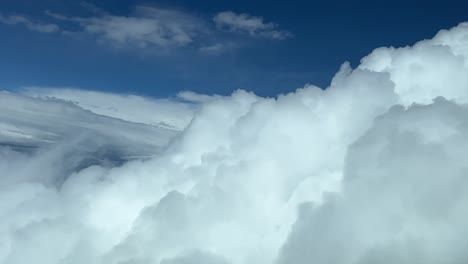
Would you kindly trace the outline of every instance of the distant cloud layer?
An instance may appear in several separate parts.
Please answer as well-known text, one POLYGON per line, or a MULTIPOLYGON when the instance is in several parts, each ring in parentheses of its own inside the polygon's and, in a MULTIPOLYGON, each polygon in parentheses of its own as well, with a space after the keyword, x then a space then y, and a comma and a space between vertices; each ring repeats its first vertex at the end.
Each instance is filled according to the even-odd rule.
POLYGON ((468 258, 466 247, 468 240, 468 154, 468 23, 463 23, 452 29, 440 31, 434 38, 401 48, 378 48, 364 58, 355 69, 345 62, 325 90, 310 85, 291 93, 268 99, 239 89, 230 96, 214 96, 182 92, 175 98, 161 101, 139 97, 71 90, 32 90, 21 93, 0 93, 0 194, 0 263, 25 264, 37 263, 58 264, 124 264, 151 263, 174 264, 416 264, 465 263, 468 258), (184 119, 178 123, 181 129, 169 129, 150 124, 165 116, 184 119), (151 156, 121 159, 114 149, 124 154, 154 150, 151 156), (32 151, 27 151, 17 146, 26 139, 30 142, 46 142, 32 151))
POLYGON ((231 32, 245 33, 251 37, 258 37, 275 40, 282 40, 293 36, 289 31, 279 30, 277 25, 273 23, 265 23, 262 17, 257 17, 244 14, 238 14, 228 11, 217 14, 211 22, 186 12, 174 9, 140 5, 134 7, 132 13, 128 15, 116 15, 110 14, 94 6, 91 8, 93 16, 82 17, 69 16, 46 10, 45 13, 49 18, 57 20, 57 24, 45 23, 38 21, 33 21, 23 16, 0 16, 0 22, 8 25, 21 24, 31 30, 45 33, 62 32, 69 35, 84 34, 95 38, 100 42, 122 48, 170 48, 185 47, 191 45, 197 47, 200 52, 207 54, 217 54, 226 50, 227 45, 220 42, 219 38, 214 38, 222 29, 231 32), (60 22, 66 22, 76 24, 80 29, 69 30, 65 27, 60 29, 60 22))
MULTIPOLYGON (((68 139, 72 136, 80 135, 84 137, 90 136, 100 138, 98 141, 114 146, 119 145, 134 155, 142 150, 147 149, 146 154, 153 154, 152 149, 156 149, 166 144, 169 139, 185 128, 193 115, 193 111, 188 104, 168 101, 159 101, 141 100, 144 98, 132 97, 123 98, 118 95, 86 92, 62 91, 53 97, 47 96, 43 93, 28 92, 29 96, 5 92, 0 93, 0 143, 14 144, 18 147, 24 146, 38 148, 47 146, 68 139), (168 114, 163 117, 158 116, 173 107, 172 116, 168 114), (152 117, 146 114, 143 110, 153 112, 152 117), (79 103, 69 100, 73 99, 84 99, 79 103), (113 103, 120 105, 119 109, 111 107, 113 103), (137 105, 146 107, 138 109, 131 109, 137 105), (126 145, 122 146, 122 141, 127 141, 126 145), (86 95, 95 96, 87 99, 86 95), (178 119, 171 124, 173 118, 178 119), (93 105, 93 101, 100 103, 93 105), (120 114, 119 110, 125 112, 120 114), (137 122, 143 120, 147 122, 137 122)), ((46 90, 49 95, 54 91, 46 90)))
POLYGON ((278 25, 270 22, 266 23, 262 17, 258 17, 252 16, 248 14, 237 14, 231 11, 224 11, 226 12, 221 12, 214 16, 213 20, 218 28, 241 33, 245 33, 251 36, 254 36, 280 40, 292 37, 292 35, 290 32, 278 29, 278 25))
POLYGON ((22 94, 31 97, 49 100, 56 99, 67 101, 93 113, 120 119, 131 122, 163 127, 179 131, 184 130, 191 120, 198 107, 195 99, 205 96, 194 93, 189 93, 192 97, 185 96, 186 93, 181 93, 177 98, 171 99, 155 99, 134 95, 126 95, 66 88, 60 88, 30 87, 23 89, 22 94))

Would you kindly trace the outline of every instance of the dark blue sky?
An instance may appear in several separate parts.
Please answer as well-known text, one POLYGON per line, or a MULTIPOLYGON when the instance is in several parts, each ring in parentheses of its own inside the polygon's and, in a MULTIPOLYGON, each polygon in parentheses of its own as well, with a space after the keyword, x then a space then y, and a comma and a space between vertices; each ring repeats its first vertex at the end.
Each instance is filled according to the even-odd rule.
POLYGON ((379 46, 404 46, 432 36, 439 30, 456 26, 459 22, 468 21, 468 1, 407 2, 403 1, 254 1, 239 0, 233 1, 206 0, 202 1, 175 0, 149 1, 103 0, 99 1, 21 0, 1 0, 0 13, 10 23, 0 23, 0 89, 12 89, 27 86, 70 87, 96 90, 137 93, 159 97, 171 96, 182 90, 190 90, 202 93, 228 94, 239 88, 253 91, 259 95, 270 96, 291 91, 308 83, 325 87, 342 62, 348 61, 357 66, 358 60, 379 46), (139 16, 135 11, 136 6, 151 6, 166 10, 175 10, 180 14, 186 14, 203 22, 210 32, 197 35, 189 44, 164 49, 156 45, 144 48, 128 45, 116 46, 99 38, 98 34, 85 34, 79 24, 69 18, 90 18, 110 15, 118 17, 139 16), (276 23, 275 29, 287 31, 293 35, 281 40, 218 29, 211 18, 221 11, 231 11, 237 14, 246 13, 255 17, 262 16, 265 23, 276 23), (11 22, 11 15, 23 16, 33 23, 45 24, 52 23, 60 26, 60 31, 48 33, 29 29, 26 22, 11 22), (221 52, 214 54, 201 53, 199 48, 207 43, 220 43, 227 48, 221 52), (70 20, 59 20, 45 14, 46 9, 70 20))

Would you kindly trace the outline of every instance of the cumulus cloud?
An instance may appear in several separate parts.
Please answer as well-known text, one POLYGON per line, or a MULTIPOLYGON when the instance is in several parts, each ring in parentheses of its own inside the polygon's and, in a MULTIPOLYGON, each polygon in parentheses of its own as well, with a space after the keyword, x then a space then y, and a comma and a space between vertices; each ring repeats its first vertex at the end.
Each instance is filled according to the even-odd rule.
POLYGON ((265 38, 281 40, 292 37, 291 33, 287 31, 278 29, 278 25, 274 23, 270 22, 265 22, 263 17, 258 17, 243 13, 239 14, 235 13, 231 11, 225 11, 217 14, 212 18, 218 28, 236 32, 245 33, 251 36, 263 37, 265 38))
MULTIPOLYGON (((233 263, 334 263, 338 264, 397 263, 463 263, 467 258, 468 213, 467 160, 465 153, 468 142, 467 103, 468 83, 466 79, 468 26, 461 24, 451 30, 439 32, 433 39, 422 41, 410 47, 376 49, 354 70, 345 62, 325 91, 315 86, 307 86, 294 92, 267 99, 239 89, 230 96, 205 96, 187 92, 179 94, 180 98, 198 104, 196 112, 183 130, 161 142, 165 146, 149 158, 128 160, 116 165, 95 163, 68 171, 62 167, 80 159, 72 152, 84 146, 91 149, 120 133, 134 136, 132 141, 119 137, 107 144, 107 149, 119 144, 138 151, 160 137, 162 128, 105 117, 110 112, 99 110, 94 113, 82 109, 97 102, 73 103, 32 96, 3 93, 1 123, 18 129, 13 132, 50 138, 46 132, 61 133, 63 138, 29 153, 6 145, 0 148, 0 263, 66 263, 116 263, 233 263), (78 140, 77 127, 86 128, 94 141, 78 140)), ((84 99, 66 90, 66 98, 84 99)), ((134 110, 132 115, 146 113, 134 110)))
POLYGON ((40 32, 45 33, 51 33, 58 32, 60 29, 58 25, 56 24, 33 21, 26 17, 25 16, 17 15, 3 16, 5 15, 0 14, 0 22, 4 24, 13 25, 23 25, 28 29, 32 31, 40 32))
POLYGON ((344 170, 343 189, 340 194, 330 198, 324 206, 318 208, 309 204, 302 207, 300 211, 301 216, 295 225, 278 263, 308 263, 312 260, 318 263, 357 263, 361 264, 380 263, 463 263, 468 257, 463 245, 466 243, 468 215, 464 209, 468 202, 466 168, 466 157, 460 154, 467 145, 467 121, 468 107, 438 97, 433 103, 426 105, 414 105, 406 109, 402 107, 395 107, 377 119, 371 128, 353 144, 349 147, 344 170))
POLYGON ((396 90, 400 95, 400 103, 408 105, 414 102, 418 102, 427 104, 431 102, 434 97, 441 96, 462 103, 468 102, 466 90, 468 82, 468 76, 465 75, 468 69, 468 65, 465 59, 468 51, 465 47, 467 35, 466 31, 468 27, 467 23, 462 23, 456 28, 449 32, 443 30, 432 39, 419 42, 410 47, 398 48, 379 48, 375 50, 369 55, 362 59, 361 64, 359 68, 388 73, 392 81, 398 84, 396 90), (448 41, 448 37, 455 38, 448 41))

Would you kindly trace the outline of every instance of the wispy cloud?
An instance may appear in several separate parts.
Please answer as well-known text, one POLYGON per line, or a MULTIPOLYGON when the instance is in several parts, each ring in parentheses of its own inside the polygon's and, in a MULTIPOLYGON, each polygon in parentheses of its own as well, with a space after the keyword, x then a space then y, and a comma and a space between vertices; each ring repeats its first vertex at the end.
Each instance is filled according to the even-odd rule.
POLYGON ((204 46, 200 47, 200 52, 207 54, 209 54, 213 55, 218 54, 224 51, 226 47, 222 44, 220 43, 216 43, 216 44, 204 46))
POLYGON ((4 24, 13 25, 22 25, 26 27, 28 29, 32 31, 40 32, 45 33, 51 33, 58 32, 60 29, 58 25, 57 24, 38 22, 39 21, 34 21, 24 16, 20 15, 15 15, 5 16, 1 14, 0 15, 0 22, 4 24))
POLYGON ((135 16, 122 16, 106 15, 98 17, 84 18, 77 20, 83 28, 84 32, 95 35, 100 39, 114 44, 121 45, 135 44, 140 47, 156 46, 163 47, 185 46, 193 42, 198 35, 205 31, 206 26, 202 20, 189 14, 178 11, 153 7, 138 6, 135 11, 135 16))
POLYGON ((237 14, 231 11, 224 11, 226 12, 221 12, 214 16, 213 20, 219 29, 224 29, 229 31, 242 33, 246 33, 251 36, 263 37, 265 38, 281 40, 292 37, 292 33, 278 28, 278 25, 272 22, 265 22, 263 17, 258 17, 243 13, 241 14, 237 14))
MULTIPOLYGON (((33 97, 25 95, 0 91, 0 148, 5 145, 26 148, 40 148, 54 145, 56 143, 72 139, 70 138, 91 140, 95 143, 100 141, 99 145, 113 146, 112 150, 125 155, 152 155, 178 133, 177 129, 170 128, 147 122, 136 122, 125 120, 118 115, 105 115, 113 111, 98 110, 107 106, 105 94, 97 98, 103 99, 102 104, 97 106, 90 111, 74 102, 50 97, 33 97), (129 145, 121 145, 126 141, 129 145)), ((125 110, 125 105, 123 109, 114 109, 115 112, 125 110)), ((129 104, 136 99, 129 97, 129 104)), ((147 106, 153 102, 147 102, 147 106)), ((134 110, 132 113, 137 114, 134 110)))
POLYGON ((222 12, 215 15, 212 21, 181 10, 142 5, 135 6, 129 15, 117 15, 109 13, 91 4, 89 8, 92 12, 91 16, 74 16, 53 12, 49 10, 45 11, 45 15, 56 21, 56 24, 46 23, 36 20, 32 20, 22 15, 0 16, 0 22, 11 25, 22 24, 31 30, 46 33, 61 32, 67 35, 85 36, 104 44, 120 48, 165 50, 184 47, 190 47, 204 54, 219 54, 234 46, 239 32, 254 39, 261 38, 276 40, 283 40, 293 36, 289 31, 279 29, 278 25, 272 22, 265 22, 263 18, 246 14, 237 14, 230 11, 222 12))
POLYGON ((144 6, 137 6, 132 14, 128 16, 120 16, 104 13, 90 17, 69 17, 48 11, 47 10, 46 14, 58 20, 73 22, 80 26, 80 30, 73 33, 84 33, 95 37, 102 42, 121 47, 135 46, 140 48, 155 47, 165 47, 165 48, 186 46, 193 42, 197 37, 207 31, 207 26, 203 20, 190 14, 176 10, 144 6))
POLYGON ((177 99, 158 99, 128 94, 124 95, 120 94, 83 90, 81 89, 67 88, 26 87, 22 89, 22 95, 35 98, 50 99, 58 99, 70 102, 84 109, 98 114, 131 122, 139 123, 178 130, 183 130, 191 120, 196 109, 196 104, 200 101, 192 100, 179 95, 177 99))

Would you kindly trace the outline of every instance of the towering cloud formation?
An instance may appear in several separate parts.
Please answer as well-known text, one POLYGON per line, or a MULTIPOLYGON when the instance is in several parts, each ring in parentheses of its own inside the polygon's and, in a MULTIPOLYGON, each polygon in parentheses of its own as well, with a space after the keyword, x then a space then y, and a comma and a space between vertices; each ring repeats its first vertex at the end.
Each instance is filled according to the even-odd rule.
MULTIPOLYGON (((67 155, 66 146, 76 146, 72 140, 60 140, 29 154, 3 146, 0 153, 0 263, 96 264, 151 263, 175 264, 312 263, 358 264, 383 263, 462 263, 468 259, 466 248, 468 233, 468 188, 466 148, 468 144, 468 48, 468 24, 461 24, 454 29, 439 32, 435 37, 404 48, 378 48, 363 60, 355 70, 345 63, 325 91, 313 85, 276 98, 263 98, 244 91, 237 91, 228 97, 201 97, 199 109, 188 126, 166 144, 164 150, 150 159, 136 159, 117 166, 99 164, 66 172, 58 166, 67 155)), ((1 117, 4 124, 14 123, 14 118, 1 117)), ((119 144, 133 145, 128 140, 119 140, 119 144)), ((20 124, 39 121, 23 119, 20 124)), ((67 138, 74 138, 73 133, 67 133, 67 138)), ((87 136, 94 138, 92 130, 87 136)))

